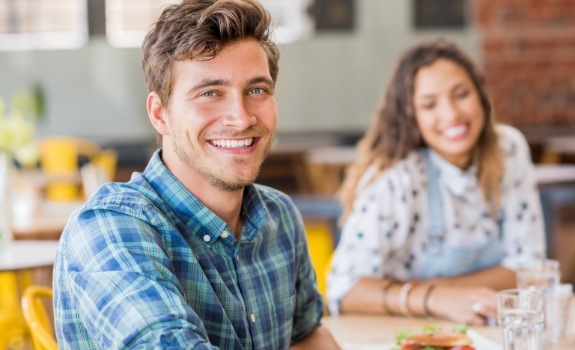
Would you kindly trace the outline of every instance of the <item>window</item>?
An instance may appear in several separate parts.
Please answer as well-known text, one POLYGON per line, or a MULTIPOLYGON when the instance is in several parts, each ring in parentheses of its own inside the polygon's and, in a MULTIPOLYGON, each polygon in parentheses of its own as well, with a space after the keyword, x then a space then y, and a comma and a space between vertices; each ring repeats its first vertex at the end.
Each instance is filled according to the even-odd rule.
POLYGON ((274 19, 275 31, 274 31, 277 42, 282 43, 290 43, 311 35, 314 30, 314 22, 308 13, 312 0, 260 0, 260 2, 270 13, 274 19))
POLYGON ((86 0, 0 0, 0 50, 60 49, 65 48, 74 48, 84 45, 88 39, 88 29, 86 0))
POLYGON ((157 20, 162 8, 170 4, 178 3, 182 0, 106 0, 106 31, 108 39, 111 45, 119 47, 133 47, 140 46, 151 25, 157 20))
MULTIPOLYGON (((120 47, 131 47, 140 46, 146 34, 159 15, 162 8, 170 4, 178 3, 182 0, 106 0, 106 29, 108 40, 112 45, 120 47)), ((313 30, 313 22, 306 11, 312 0, 259 0, 270 12, 276 25, 275 36, 276 40, 281 43, 286 43, 294 41, 311 34, 313 30)))

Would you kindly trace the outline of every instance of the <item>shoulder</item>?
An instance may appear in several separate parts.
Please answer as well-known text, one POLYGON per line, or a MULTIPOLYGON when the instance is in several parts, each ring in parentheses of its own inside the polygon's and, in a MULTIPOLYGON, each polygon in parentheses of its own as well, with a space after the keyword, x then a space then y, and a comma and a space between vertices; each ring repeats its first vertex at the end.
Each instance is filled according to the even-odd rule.
POLYGON ((290 214, 288 215, 300 214, 291 198, 286 194, 276 189, 263 185, 258 184, 254 184, 253 187, 257 195, 262 202, 265 208, 272 213, 279 212, 278 215, 283 214, 290 214))
POLYGON ((377 173, 375 167, 370 167, 361 178, 358 188, 363 192, 382 191, 394 191, 395 189, 404 190, 410 190, 415 184, 421 180, 425 173, 425 161, 421 151, 416 150, 411 152, 403 159, 392 166, 377 173))
POLYGON ((132 230, 143 230, 152 227, 159 227, 165 224, 161 217, 161 199, 151 186, 145 182, 137 183, 131 181, 127 183, 108 183, 101 187, 79 208, 72 214, 62 236, 63 240, 77 237, 84 234, 90 236, 97 236, 114 233, 121 234, 121 231, 132 230))
POLYGON ((512 157, 518 154, 529 154, 529 147, 525 137, 519 130, 511 126, 507 125, 499 124, 496 128, 499 137, 499 141, 500 147, 503 152, 504 156, 508 157, 512 157))
POLYGON ((123 183, 109 183, 99 188, 79 210, 109 210, 132 215, 139 216, 145 211, 147 207, 152 206, 153 202, 157 202, 159 198, 151 186, 146 186, 145 184, 123 183))

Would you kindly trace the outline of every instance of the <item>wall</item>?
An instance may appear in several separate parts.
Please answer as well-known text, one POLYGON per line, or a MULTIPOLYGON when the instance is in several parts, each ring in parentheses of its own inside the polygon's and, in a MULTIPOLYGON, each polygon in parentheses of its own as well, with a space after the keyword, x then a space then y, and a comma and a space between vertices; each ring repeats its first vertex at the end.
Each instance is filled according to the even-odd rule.
POLYGON ((499 119, 519 126, 572 125, 575 121, 575 8, 573 0, 474 0, 476 21, 480 34, 480 51, 499 119))
MULTIPOLYGON (((438 35, 451 37, 473 56, 477 56, 476 41, 473 29, 426 32, 415 31, 411 24, 411 0, 356 0, 356 29, 350 33, 327 33, 281 47, 280 74, 277 89, 277 100, 280 117, 279 132, 318 131, 360 132, 365 129, 400 52, 424 37, 438 35)), ((39 130, 40 134, 70 134, 88 137, 104 142, 134 140, 153 137, 153 131, 148 122, 145 107, 146 90, 141 71, 139 49, 119 49, 110 47, 103 39, 93 39, 86 47, 78 50, 27 52, 0 52, 0 96, 6 98, 12 89, 24 87, 38 80, 45 88, 47 96, 48 118, 39 130)))

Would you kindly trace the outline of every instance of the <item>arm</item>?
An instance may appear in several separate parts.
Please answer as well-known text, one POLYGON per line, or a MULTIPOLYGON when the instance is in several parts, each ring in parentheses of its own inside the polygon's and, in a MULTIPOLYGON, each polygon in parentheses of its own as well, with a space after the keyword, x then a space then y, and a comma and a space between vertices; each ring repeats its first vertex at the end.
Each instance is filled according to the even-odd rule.
MULTIPOLYGON (((186 302, 179 282, 171 271, 169 258, 164 253, 159 236, 152 226, 132 216, 110 211, 86 210, 70 223, 63 238, 55 284, 57 317, 60 332, 59 341, 66 339, 73 348, 76 337, 85 342, 95 342, 102 348, 132 349, 145 344, 162 348, 196 345, 212 348, 201 320, 186 302)), ((144 213, 145 209, 141 208, 133 212, 144 213)))
POLYGON ((341 349, 327 328, 319 326, 311 333, 306 337, 300 341, 290 347, 290 349, 295 350, 314 349, 337 350, 341 349))
MULTIPOLYGON (((495 290, 515 287, 515 272, 500 266, 496 266, 470 274, 447 278, 439 278, 422 281, 411 281, 413 286, 407 298, 408 309, 411 313, 420 316, 426 316, 429 311, 433 315, 459 322, 466 322, 471 324, 482 325, 486 322, 485 318, 475 314, 471 308, 474 303, 479 302, 482 306, 482 315, 492 318, 496 318, 495 290), (433 288, 426 297, 427 292, 432 284, 433 288), (428 310, 423 305, 427 304, 428 310)), ((360 278, 345 296, 341 303, 341 313, 383 314, 387 312, 401 315, 400 300, 400 293, 402 282, 391 286, 386 292, 384 297, 383 280, 370 278, 360 278)))

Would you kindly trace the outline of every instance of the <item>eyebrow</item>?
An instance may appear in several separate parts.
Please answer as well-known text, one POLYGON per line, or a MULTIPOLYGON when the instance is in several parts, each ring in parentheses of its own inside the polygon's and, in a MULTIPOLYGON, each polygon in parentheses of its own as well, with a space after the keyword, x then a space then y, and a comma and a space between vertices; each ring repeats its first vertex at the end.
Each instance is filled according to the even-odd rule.
POLYGON ((248 81, 248 85, 251 85, 259 83, 264 83, 274 86, 274 82, 269 78, 265 76, 259 76, 261 77, 256 77, 251 79, 248 81))
MULTIPOLYGON (((417 99, 427 99, 435 97, 435 94, 433 93, 429 94, 426 94, 414 95, 414 98, 417 99)), ((464 81, 460 81, 455 84, 450 88, 450 92, 451 92, 463 86, 464 88, 466 85, 464 81)))
MULTIPOLYGON (((232 84, 228 81, 223 79, 206 79, 193 86, 188 90, 188 93, 212 86, 228 86, 232 84)), ((248 80, 248 85, 251 85, 261 83, 265 83, 274 86, 273 81, 269 78, 265 76, 258 76, 260 77, 255 77, 248 80)))
POLYGON ((188 93, 205 88, 211 86, 223 86, 230 85, 229 81, 227 81, 223 79, 205 79, 193 86, 188 90, 188 93))

